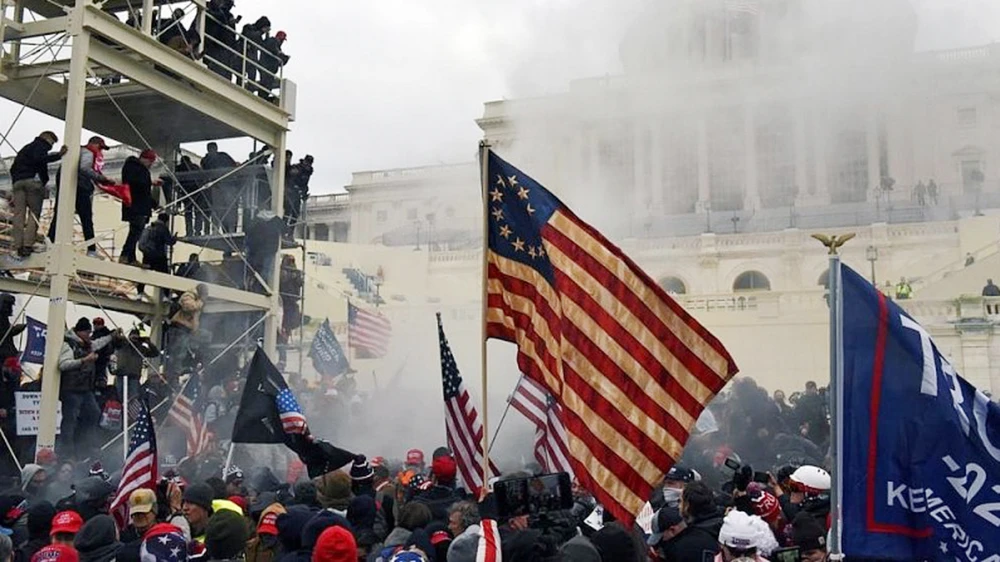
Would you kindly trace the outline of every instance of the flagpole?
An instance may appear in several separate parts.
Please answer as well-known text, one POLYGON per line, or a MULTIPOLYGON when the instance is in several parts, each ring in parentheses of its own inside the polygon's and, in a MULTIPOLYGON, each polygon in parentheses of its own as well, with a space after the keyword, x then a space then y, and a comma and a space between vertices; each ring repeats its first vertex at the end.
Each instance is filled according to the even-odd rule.
POLYGON ((829 546, 829 560, 837 562, 843 560, 841 537, 842 533, 842 499, 843 489, 842 472, 840 464, 843 454, 842 426, 843 422, 843 395, 844 389, 843 370, 844 358, 842 337, 843 333, 843 292, 841 286, 841 260, 837 250, 849 240, 855 236, 851 234, 835 236, 812 235, 828 248, 829 258, 828 281, 828 297, 830 316, 830 387, 832 396, 830 402, 831 434, 831 466, 833 473, 831 484, 831 521, 829 546))
POLYGON ((129 383, 128 377, 121 377, 123 392, 122 390, 123 402, 123 417, 124 419, 122 435, 123 451, 123 462, 127 462, 128 456, 128 450, 129 418, 128 414, 129 410, 129 395, 128 391, 129 383))
POLYGON ((223 471, 223 480, 228 475, 231 465, 234 452, 234 447, 235 443, 231 440, 223 471))
MULTIPOLYGON (((514 394, 512 393, 508 398, 502 415, 494 432, 494 434, 490 443, 490 449, 486 451, 488 456, 494 443, 495 443, 500 430, 510 409, 514 394)), ((524 376, 522 372, 516 384, 514 392, 516 392, 524 376)))
POLYGON ((484 493, 487 488, 484 484, 490 479, 489 458, 490 445, 488 417, 488 394, 487 349, 488 271, 489 236, 488 217, 488 175, 490 144, 483 139, 479 145, 479 156, 482 203, 483 214, 482 219, 482 300, 481 345, 482 406, 483 439, 482 478, 484 493))

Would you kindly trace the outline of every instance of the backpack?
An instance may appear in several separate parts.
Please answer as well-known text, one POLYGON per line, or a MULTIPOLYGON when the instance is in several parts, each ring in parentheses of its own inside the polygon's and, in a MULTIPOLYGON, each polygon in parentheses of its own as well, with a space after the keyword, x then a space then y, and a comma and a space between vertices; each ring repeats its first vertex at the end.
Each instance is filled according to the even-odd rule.
POLYGON ((155 241, 154 225, 152 224, 144 228, 139 238, 137 246, 140 252, 144 254, 155 254, 158 250, 155 241))

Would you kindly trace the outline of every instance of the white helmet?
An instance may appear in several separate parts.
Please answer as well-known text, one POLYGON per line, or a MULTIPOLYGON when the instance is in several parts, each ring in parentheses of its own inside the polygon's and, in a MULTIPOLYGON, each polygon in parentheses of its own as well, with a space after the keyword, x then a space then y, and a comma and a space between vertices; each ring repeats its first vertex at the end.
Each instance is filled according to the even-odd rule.
POLYGON ((809 465, 804 465, 795 470, 790 479, 796 486, 797 490, 807 494, 814 495, 829 492, 831 485, 831 478, 829 473, 821 468, 809 465))

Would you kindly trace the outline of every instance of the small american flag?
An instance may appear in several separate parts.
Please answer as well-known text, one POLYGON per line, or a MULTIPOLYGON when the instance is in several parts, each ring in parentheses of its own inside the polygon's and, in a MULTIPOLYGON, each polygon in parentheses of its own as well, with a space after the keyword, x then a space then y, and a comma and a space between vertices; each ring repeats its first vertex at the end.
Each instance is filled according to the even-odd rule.
POLYGON ((546 472, 566 472, 572 475, 573 471, 569 461, 570 456, 567 441, 566 431, 561 419, 561 408, 551 395, 539 384, 529 378, 522 376, 510 400, 510 405, 523 414, 536 428, 534 452, 535 459, 546 472))
POLYGON ((348 302, 348 340, 349 346, 367 353, 375 357, 382 357, 387 353, 392 330, 390 321, 377 312, 370 312, 348 302))
POLYGON ((299 405, 290 389, 286 387, 280 390, 276 397, 276 401, 284 432, 290 434, 305 434, 307 427, 306 419, 303 414, 299 405))
MULTIPOLYGON (((483 448, 483 427, 478 418, 478 414, 473 401, 464 385, 443 329, 439 312, 437 316, 438 325, 445 411, 446 431, 448 446, 453 451, 458 469, 467 488, 477 497, 485 481, 482 474, 483 448)), ((500 472, 491 464, 491 469, 496 475, 500 472)))
POLYGON ((177 397, 168 413, 168 417, 180 427, 185 430, 188 457, 197 455, 207 448, 209 439, 209 433, 205 425, 203 413, 204 406, 199 400, 201 390, 202 380, 200 371, 195 371, 190 376, 182 391, 177 397))
POLYGON ((122 476, 115 496, 110 506, 110 511, 118 523, 120 528, 124 529, 128 519, 128 498, 135 489, 146 488, 155 490, 158 465, 155 433, 148 409, 144 401, 140 400, 135 423, 131 429, 128 453, 122 472, 122 476))

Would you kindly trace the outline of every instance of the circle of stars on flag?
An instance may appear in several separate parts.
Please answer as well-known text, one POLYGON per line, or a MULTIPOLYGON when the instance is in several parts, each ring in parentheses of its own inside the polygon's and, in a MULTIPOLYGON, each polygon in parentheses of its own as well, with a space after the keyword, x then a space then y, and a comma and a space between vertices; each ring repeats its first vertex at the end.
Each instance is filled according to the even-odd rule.
MULTIPOLYGON (((492 206, 496 203, 502 205, 504 196, 510 195, 522 201, 529 200, 530 190, 519 184, 516 175, 505 177, 498 174, 491 190, 488 192, 491 206, 490 214, 499 226, 498 234, 507 241, 516 252, 525 252, 533 259, 545 257, 545 252, 541 244, 537 246, 527 244, 525 240, 517 236, 512 228, 507 224, 503 223, 505 217, 503 209, 499 206, 492 206)), ((525 210, 529 216, 534 214, 535 210, 530 203, 526 203, 525 210)))

